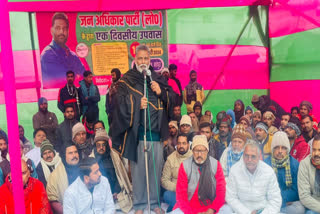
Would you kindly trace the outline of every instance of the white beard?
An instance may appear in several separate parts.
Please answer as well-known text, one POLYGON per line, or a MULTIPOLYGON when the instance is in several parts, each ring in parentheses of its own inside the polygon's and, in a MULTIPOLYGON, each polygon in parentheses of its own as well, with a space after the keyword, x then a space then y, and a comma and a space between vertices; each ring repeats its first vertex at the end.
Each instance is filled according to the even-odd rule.
POLYGON ((150 63, 149 65, 145 64, 142 64, 138 66, 136 63, 136 67, 139 72, 142 73, 145 68, 146 70, 149 69, 150 63))

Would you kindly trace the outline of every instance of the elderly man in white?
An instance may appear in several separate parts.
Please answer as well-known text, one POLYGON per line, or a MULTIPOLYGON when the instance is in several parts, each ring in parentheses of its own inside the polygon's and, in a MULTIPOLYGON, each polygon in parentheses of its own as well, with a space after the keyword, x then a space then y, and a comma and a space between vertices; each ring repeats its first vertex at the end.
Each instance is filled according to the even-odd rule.
POLYGON ((280 191, 276 176, 272 168, 264 162, 260 160, 261 151, 257 143, 252 140, 248 140, 245 146, 243 156, 243 160, 238 161, 235 165, 232 166, 227 183, 226 200, 227 204, 220 211, 220 213, 254 214, 276 214, 280 212, 282 200, 280 191))

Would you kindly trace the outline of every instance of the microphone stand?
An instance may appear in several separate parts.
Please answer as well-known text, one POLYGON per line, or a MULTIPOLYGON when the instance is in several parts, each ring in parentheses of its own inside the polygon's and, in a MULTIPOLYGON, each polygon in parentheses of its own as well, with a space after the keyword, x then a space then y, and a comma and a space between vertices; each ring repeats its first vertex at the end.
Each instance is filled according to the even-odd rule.
MULTIPOLYGON (((148 162, 147 145, 146 141, 147 133, 147 108, 145 108, 144 111, 144 152, 145 160, 146 176, 147 190, 148 208, 148 214, 151 214, 150 197, 149 183, 148 166, 148 162)), ((146 96, 147 84, 146 75, 146 71, 145 70, 143 71, 144 77, 144 97, 148 97, 146 96)))

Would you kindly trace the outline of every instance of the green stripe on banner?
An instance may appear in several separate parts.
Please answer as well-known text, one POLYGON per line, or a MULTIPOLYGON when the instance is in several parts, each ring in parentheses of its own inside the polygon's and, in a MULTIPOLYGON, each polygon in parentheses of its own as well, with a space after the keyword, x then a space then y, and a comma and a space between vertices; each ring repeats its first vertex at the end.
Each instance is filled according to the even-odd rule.
MULTIPOLYGON (((305 65, 309 63, 320 63, 319 53, 320 49, 319 50, 320 38, 320 28, 310 30, 301 32, 281 37, 271 38, 271 51, 273 63, 278 64, 280 63, 291 64, 291 63, 298 64, 300 63, 305 65)), ((288 76, 292 74, 288 74, 288 76)))
POLYGON ((320 68, 320 63, 311 63, 307 64, 273 64, 272 66, 270 80, 272 82, 284 81, 295 80, 311 80, 320 79, 320 72, 318 72, 319 66, 320 68))
MULTIPOLYGON (((11 31, 12 45, 13 51, 26 50, 32 50, 31 40, 30 33, 30 29, 28 13, 24 12, 11 12, 10 15, 10 23, 11 31)), ((39 49, 38 42, 38 40, 35 16, 36 15, 32 14, 32 18, 33 32, 34 37, 35 49, 39 49)))
MULTIPOLYGON (((236 39, 248 18, 249 14, 249 7, 219 7, 215 8, 178 9, 170 10, 167 11, 168 21, 169 43, 172 44, 235 44, 236 39)), ((259 35, 257 26, 260 26, 262 38, 265 38, 266 18, 266 7, 259 6, 255 18, 255 22, 251 19, 240 40, 238 45, 254 45, 263 46, 263 43, 259 35), (260 19, 261 26, 258 24, 260 19)))
MULTIPOLYGON (((254 108, 252 104, 251 103, 252 96, 255 94, 259 95, 264 95, 268 93, 267 89, 258 90, 254 89, 242 89, 240 90, 214 90, 206 100, 204 104, 202 113, 204 114, 206 110, 210 110, 213 113, 214 117, 214 122, 216 119, 216 114, 221 111, 227 111, 228 109, 232 109, 232 111, 234 107, 234 103, 237 99, 241 99, 244 102, 245 106, 249 105, 253 107, 254 108)), ((185 105, 183 105, 181 110, 182 114, 186 114, 187 113, 185 105)), ((210 90, 205 90, 206 97, 209 91, 210 90)))

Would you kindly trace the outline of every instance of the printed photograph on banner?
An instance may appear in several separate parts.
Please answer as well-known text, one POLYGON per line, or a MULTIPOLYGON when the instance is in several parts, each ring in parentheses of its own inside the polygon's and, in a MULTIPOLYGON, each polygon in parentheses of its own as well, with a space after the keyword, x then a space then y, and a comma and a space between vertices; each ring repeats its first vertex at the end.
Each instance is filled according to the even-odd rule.
POLYGON ((111 12, 75 13, 36 13, 39 42, 43 88, 46 89, 62 87, 65 83, 65 75, 67 71, 71 70, 75 72, 76 76, 75 85, 82 79, 82 75, 85 70, 91 70, 94 74, 94 82, 98 85, 111 85, 111 70, 118 67, 123 75, 134 65, 135 50, 138 45, 143 44, 147 45, 150 49, 151 55, 151 65, 155 71, 159 71, 168 66, 167 29, 166 10, 151 10, 149 11, 111 12))

